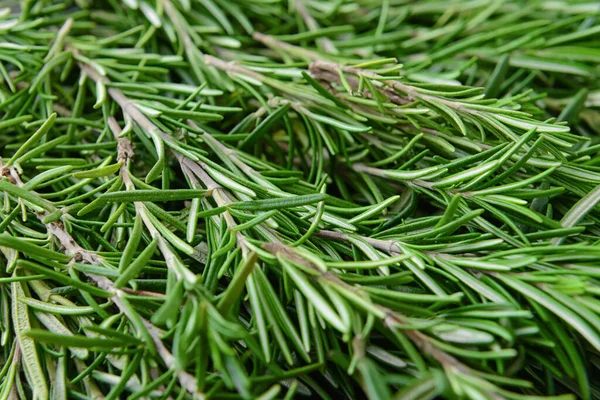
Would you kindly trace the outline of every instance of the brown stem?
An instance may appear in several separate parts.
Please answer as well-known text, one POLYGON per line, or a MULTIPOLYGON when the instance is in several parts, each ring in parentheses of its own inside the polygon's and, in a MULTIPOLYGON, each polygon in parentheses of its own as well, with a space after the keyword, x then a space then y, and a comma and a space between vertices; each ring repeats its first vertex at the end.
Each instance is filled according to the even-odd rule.
POLYGON ((253 35, 253 38, 258 41, 269 47, 287 52, 293 54, 298 54, 312 61, 318 60, 322 60, 323 56, 316 52, 309 50, 280 41, 269 35, 266 35, 256 31, 253 35))
MULTIPOLYGON (((460 103, 429 95, 416 91, 414 87, 400 82, 394 77, 387 78, 368 70, 349 66, 344 66, 330 62, 317 60, 313 62, 309 67, 310 72, 314 76, 326 77, 333 80, 337 74, 339 81, 339 71, 341 71, 356 76, 363 76, 381 82, 384 87, 378 88, 382 90, 387 94, 393 94, 393 96, 399 96, 396 91, 404 92, 409 101, 417 99, 428 101, 434 100, 447 106, 459 111, 471 114, 477 114, 477 111, 463 107, 460 103)), ((391 97, 390 101, 395 102, 391 97)))
POLYGON ((252 71, 237 64, 233 62, 227 62, 216 57, 209 55, 205 55, 204 60, 207 65, 213 66, 223 71, 228 72, 242 74, 263 82, 265 81, 265 76, 256 72, 252 71))
POLYGON ((142 290, 135 290, 125 287, 124 287, 119 290, 121 290, 132 295, 149 297, 153 297, 157 298, 164 299, 167 297, 165 294, 153 292, 142 290))
MULTIPOLYGON (((377 168, 369 167, 362 163, 356 163, 351 166, 355 172, 364 173, 374 176, 385 178, 385 171, 377 168)), ((433 184, 429 182, 424 181, 420 179, 415 179, 411 180, 407 180, 403 182, 408 185, 419 186, 431 190, 433 189, 433 184)), ((448 193, 454 194, 454 191, 448 191, 448 193)))
MULTIPOLYGON (((375 248, 386 252, 391 255, 399 255, 403 254, 396 242, 391 240, 383 240, 371 238, 365 236, 361 236, 360 238, 375 248)), ((337 240, 348 240, 348 234, 341 232, 326 230, 320 230, 314 234, 319 237, 337 240)))

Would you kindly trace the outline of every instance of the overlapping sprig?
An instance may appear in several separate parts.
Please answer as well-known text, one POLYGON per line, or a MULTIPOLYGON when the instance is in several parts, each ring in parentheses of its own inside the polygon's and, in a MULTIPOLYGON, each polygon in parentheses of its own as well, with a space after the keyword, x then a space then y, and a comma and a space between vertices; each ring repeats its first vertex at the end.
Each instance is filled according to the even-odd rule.
POLYGON ((0 398, 312 398, 485 399, 597 398, 598 355, 600 351, 599 228, 600 175, 596 134, 598 58, 596 43, 598 6, 588 2, 458 1, 330 1, 131 0, 120 2, 27 1, 0 14, 0 140, 1 152, 0 267, 0 398))

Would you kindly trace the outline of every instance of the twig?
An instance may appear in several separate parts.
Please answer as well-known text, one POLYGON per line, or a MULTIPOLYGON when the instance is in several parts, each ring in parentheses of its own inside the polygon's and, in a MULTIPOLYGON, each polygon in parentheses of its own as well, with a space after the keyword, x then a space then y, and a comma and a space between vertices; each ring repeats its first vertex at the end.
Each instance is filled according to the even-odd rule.
MULTIPOLYGON (((96 254, 81 247, 69 233, 64 230, 62 224, 56 222, 52 222, 45 225, 49 232, 58 240, 62 247, 65 254, 72 256, 71 263, 78 261, 86 264, 102 266, 102 258, 96 254)), ((83 272, 89 278, 100 288, 114 295, 110 298, 123 314, 128 315, 129 311, 121 299, 124 295, 123 291, 115 288, 114 283, 106 277, 90 273, 83 272)), ((175 365, 174 358, 161 341, 160 336, 159 329, 147 320, 140 316, 141 319, 148 330, 157 349, 166 366, 171 369, 175 369, 175 365)), ((121 169, 121 175, 126 184, 130 188, 133 184, 128 175, 127 166, 129 161, 133 156, 133 147, 129 139, 119 138, 117 134, 118 144, 118 161, 123 161, 121 169)), ((204 394, 197 391, 197 385, 193 376, 184 371, 176 371, 182 385, 190 393, 200 399, 204 399, 204 394)), ((14 167, 9 167, 10 175, 19 187, 25 186, 17 171, 14 167)), ((37 215, 39 219, 43 220, 47 213, 37 215)), ((111 128, 115 128, 116 121, 112 120, 111 128)))
MULTIPOLYGON (((201 180, 219 207, 233 202, 226 190, 223 188, 206 173, 207 166, 204 162, 191 160, 179 153, 174 152, 184 171, 190 180, 195 181, 194 175, 201 180)), ((162 139, 172 143, 173 139, 155 125, 117 88, 110 87, 107 92, 120 106, 124 113, 126 113, 145 131, 158 133, 162 139)), ((171 257, 167 257, 172 253, 168 245, 146 215, 145 206, 140 202, 135 202, 136 210, 141 215, 145 225, 153 237, 157 237, 159 246, 168 264, 171 257)), ((96 72, 91 66, 84 64, 79 65, 94 81, 100 81, 106 84, 109 80, 96 72)), ((127 168, 122 166, 121 172, 128 190, 132 190, 134 186, 129 177, 127 168)), ((248 249, 242 232, 236 232, 236 240, 246 255, 248 249)), ((229 228, 233 229, 237 224, 229 211, 225 211, 223 214, 229 228)), ((124 161, 128 160, 128 155, 131 151, 131 144, 122 141, 118 143, 123 144, 123 148, 119 153, 126 157, 124 161)), ((114 118, 110 126, 116 138, 120 136, 120 129, 114 118)), ((223 61, 215 58, 214 60, 223 61)))
POLYGON ((285 51, 294 54, 299 54, 311 61, 319 60, 323 60, 323 56, 316 52, 286 43, 276 39, 272 36, 257 32, 253 33, 253 38, 269 47, 276 49, 285 51))
POLYGON ((405 93, 408 100, 412 101, 416 99, 421 99, 427 101, 434 100, 459 111, 475 115, 477 111, 463 107, 461 103, 452 101, 418 92, 412 86, 399 82, 396 77, 386 77, 364 69, 348 66, 344 66, 330 62, 317 60, 313 62, 309 67, 311 74, 319 79, 340 81, 339 72, 340 71, 357 76, 361 76, 374 79, 381 82, 388 87, 377 88, 389 97, 390 101, 396 104, 405 104, 406 100, 403 103, 398 99, 401 98, 397 92, 393 91, 390 92, 390 88, 405 93))
MULTIPOLYGON (((72 257, 71 264, 78 260, 84 263, 98 266, 102 266, 102 259, 96 254, 81 247, 69 233, 65 231, 61 224, 54 222, 45 225, 48 230, 59 242, 63 248, 64 253, 72 257)), ((106 277, 85 272, 83 273, 89 278, 100 288, 114 295, 110 298, 123 314, 129 315, 129 310, 121 300, 124 295, 122 290, 115 288, 114 283, 106 277)), ((159 329, 147 320, 140 316, 141 319, 148 330, 153 341, 165 365, 170 369, 175 369, 175 364, 173 356, 166 348, 162 342, 159 329)), ((200 399, 204 399, 204 394, 198 392, 195 380, 193 376, 184 371, 175 371, 182 385, 190 393, 200 399)), ((128 140, 118 142, 124 146, 119 152, 121 154, 130 154, 131 145, 128 140)), ((11 175, 16 181, 18 186, 24 186, 14 167, 10 167, 11 175)), ((38 218, 41 220, 46 216, 38 213, 38 218)))
MULTIPOLYGON (((472 375, 472 370, 466 365, 453 356, 436 347, 429 336, 417 330, 407 329, 401 331, 426 354, 430 356, 440 363, 444 369, 454 370, 464 374, 472 375)), ((349 284, 345 282, 332 272, 324 272, 309 260, 303 258, 302 265, 311 269, 321 278, 332 284, 336 285, 363 298, 369 298, 361 289, 349 284)), ((371 301, 371 305, 382 312, 384 324, 392 329, 397 325, 402 325, 406 326, 409 323, 404 316, 388 308, 371 301)), ((302 256, 284 244, 276 243, 265 243, 262 247, 275 255, 280 254, 286 257, 294 259, 302 256)), ((376 247, 383 249, 387 248, 396 253, 396 250, 391 250, 394 245, 373 239, 364 238, 376 247)), ((346 238, 342 234, 338 235, 338 232, 328 231, 320 231, 318 236, 340 239, 346 238)), ((489 399, 501 400, 505 398, 493 392, 485 391, 489 399)))

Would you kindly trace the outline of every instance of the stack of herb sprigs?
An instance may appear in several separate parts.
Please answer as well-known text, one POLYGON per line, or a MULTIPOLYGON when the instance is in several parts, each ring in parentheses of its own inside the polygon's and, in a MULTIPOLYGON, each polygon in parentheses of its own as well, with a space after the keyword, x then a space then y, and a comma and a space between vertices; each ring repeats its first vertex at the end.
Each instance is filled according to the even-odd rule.
POLYGON ((589 1, 456 0, 143 0, 69 1, 0 1, 0 60, 0 399, 138 399, 313 398, 336 399, 546 399, 599 398, 600 306, 600 166, 599 121, 600 4, 589 1))

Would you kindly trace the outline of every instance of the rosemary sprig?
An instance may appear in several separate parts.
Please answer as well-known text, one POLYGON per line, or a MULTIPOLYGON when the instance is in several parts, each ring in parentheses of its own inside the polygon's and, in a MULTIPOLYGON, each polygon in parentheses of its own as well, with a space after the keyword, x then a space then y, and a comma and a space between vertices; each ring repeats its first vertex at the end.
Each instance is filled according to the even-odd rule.
POLYGON ((598 168, 598 5, 590 2, 442 1, 197 0, 57 1, 4 2, 0 11, 0 334, 0 399, 19 398, 313 398, 432 399, 598 399, 597 361, 600 350, 600 292, 598 288, 600 172, 598 168))

